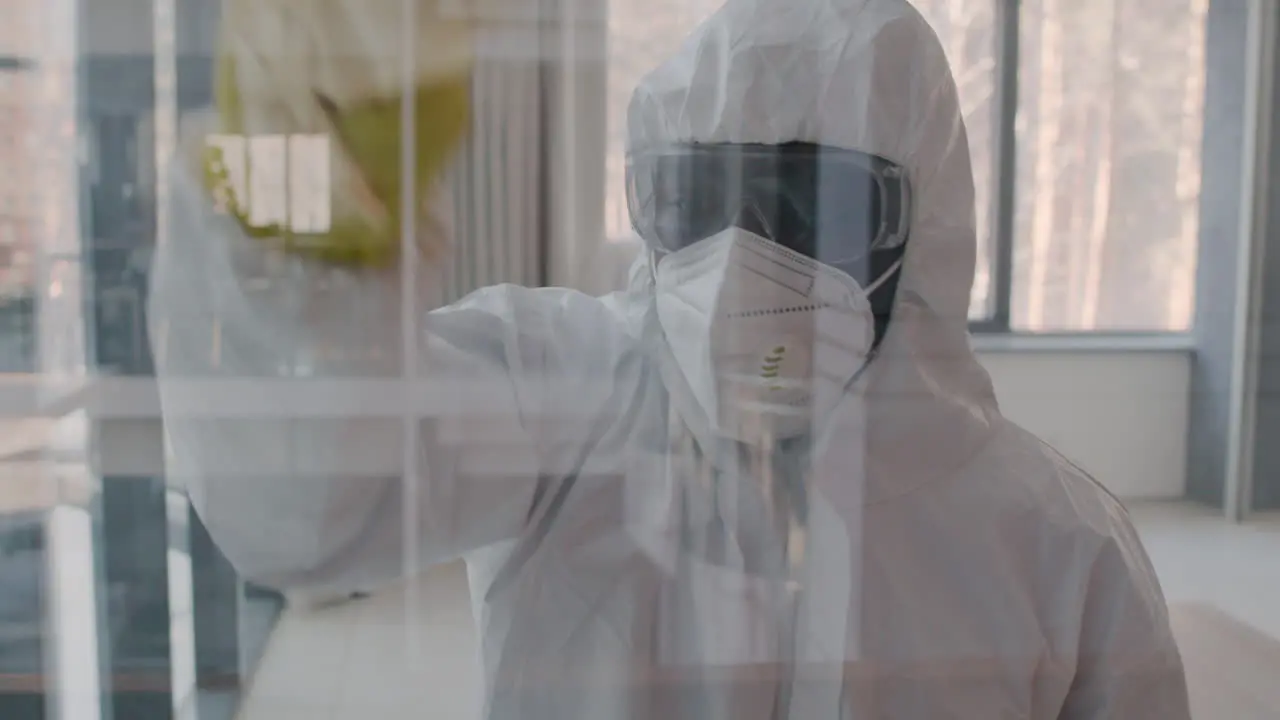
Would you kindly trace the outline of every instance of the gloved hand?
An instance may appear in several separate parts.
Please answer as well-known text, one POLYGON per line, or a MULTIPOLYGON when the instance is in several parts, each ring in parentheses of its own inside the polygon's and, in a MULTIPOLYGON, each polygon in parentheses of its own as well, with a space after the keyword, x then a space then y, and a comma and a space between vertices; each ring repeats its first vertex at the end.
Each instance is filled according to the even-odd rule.
MULTIPOLYGON (((328 136, 330 152, 331 224, 327 232, 300 232, 286 223, 255 226, 250 220, 247 182, 232 182, 223 149, 206 144, 201 161, 205 186, 240 223, 246 234, 316 260, 349 267, 384 268, 394 263, 400 251, 402 162, 401 109, 404 82, 401 49, 404 21, 403 0, 225 0, 215 87, 219 132, 242 136, 303 134, 328 136)), ((445 233, 429 230, 439 226, 430 200, 470 126, 470 84, 473 61, 473 34, 469 22, 443 17, 435 0, 415 0, 417 27, 413 49, 416 71, 415 184, 418 201, 418 249, 427 261, 445 251, 445 233)))

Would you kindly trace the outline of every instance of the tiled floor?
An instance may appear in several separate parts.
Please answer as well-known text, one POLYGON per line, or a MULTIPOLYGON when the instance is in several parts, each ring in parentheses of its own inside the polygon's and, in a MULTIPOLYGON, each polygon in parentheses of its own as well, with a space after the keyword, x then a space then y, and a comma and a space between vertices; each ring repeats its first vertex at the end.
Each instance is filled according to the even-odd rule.
MULTIPOLYGON (((419 587, 417 620, 422 634, 415 640, 406 636, 406 605, 402 595, 391 594, 312 613, 286 612, 273 635, 240 720, 307 718, 343 719, 478 718, 479 677, 476 648, 464 575, 457 565, 431 572, 419 587)), ((1178 622, 1205 652, 1232 655, 1231 631, 1248 636, 1254 628, 1280 642, 1280 517, 1262 518, 1243 526, 1227 525, 1218 513, 1180 503, 1140 504, 1131 508, 1171 604, 1179 605, 1178 622), (1197 624, 1205 607, 1239 623, 1224 634, 1210 622, 1197 624)), ((1193 701, 1198 703, 1197 719, 1214 720, 1229 717, 1242 720, 1246 715, 1222 715, 1220 698, 1224 687, 1239 697, 1229 685, 1212 681, 1214 688, 1201 692, 1202 683, 1193 682, 1193 701)), ((1188 660, 1188 669, 1207 666, 1219 673, 1226 664, 1197 657, 1188 660)), ((1272 714, 1253 714, 1246 717, 1280 717, 1280 706, 1272 714)))

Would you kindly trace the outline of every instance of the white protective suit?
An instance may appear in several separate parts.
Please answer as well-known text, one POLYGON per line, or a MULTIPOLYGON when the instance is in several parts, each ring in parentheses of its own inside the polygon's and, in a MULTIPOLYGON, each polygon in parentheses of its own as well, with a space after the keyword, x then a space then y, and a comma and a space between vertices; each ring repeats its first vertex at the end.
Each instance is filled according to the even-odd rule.
POLYGON ((464 557, 482 638, 487 718, 805 718, 1146 718, 1172 720, 1189 716, 1184 678, 1158 582, 1123 507, 1084 473, 999 413, 989 378, 968 347, 966 312, 975 262, 974 194, 968 146, 953 79, 934 32, 905 0, 730 0, 638 87, 628 116, 635 149, 669 142, 812 142, 882 155, 908 168, 916 207, 892 323, 876 358, 815 435, 806 460, 781 468, 807 483, 808 526, 800 572, 782 592, 776 575, 751 570, 743 556, 706 551, 726 538, 689 542, 690 529, 738 527, 729 545, 750 546, 755 504, 723 499, 735 468, 717 466, 708 486, 677 451, 687 441, 661 369, 661 333, 653 332, 653 273, 642 258, 626 291, 598 299, 568 290, 492 287, 422 316, 419 377, 448 386, 457 405, 422 426, 416 491, 405 496, 397 420, 378 420, 358 396, 329 418, 230 420, 204 418, 218 402, 187 379, 265 377, 302 355, 318 378, 397 377, 398 287, 388 278, 345 276, 294 263, 260 290, 246 278, 266 265, 265 251, 211 211, 190 180, 177 181, 173 241, 159 250, 150 311, 173 476, 190 483, 192 499, 216 541, 243 575, 274 586, 336 592, 372 586, 402 576, 406 532, 422 565, 464 557), (404 526, 408 499, 416 500, 417 529, 404 526), (217 326, 217 362, 210 362, 209 327, 217 326), (389 354, 342 352, 381 344, 389 354), (732 523, 705 522, 711 515, 736 515, 732 523))

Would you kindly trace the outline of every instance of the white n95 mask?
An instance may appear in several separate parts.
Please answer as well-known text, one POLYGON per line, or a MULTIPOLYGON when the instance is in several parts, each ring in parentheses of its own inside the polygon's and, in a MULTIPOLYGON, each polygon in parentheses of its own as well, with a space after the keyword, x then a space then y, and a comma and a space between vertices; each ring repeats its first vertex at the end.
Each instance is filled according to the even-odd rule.
POLYGON ((833 411, 853 377, 866 365, 874 343, 874 318, 868 296, 874 287, 863 289, 848 275, 740 228, 733 227, 656 260, 654 271, 656 315, 672 357, 687 387, 671 387, 673 401, 693 428, 748 443, 789 438, 804 434, 833 411))

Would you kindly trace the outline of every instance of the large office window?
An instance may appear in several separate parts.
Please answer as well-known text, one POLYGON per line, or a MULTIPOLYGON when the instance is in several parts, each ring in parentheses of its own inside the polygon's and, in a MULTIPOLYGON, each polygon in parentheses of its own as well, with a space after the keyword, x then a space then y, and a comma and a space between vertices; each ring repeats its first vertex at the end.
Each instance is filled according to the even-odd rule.
MULTIPOLYGON (((1177 332, 1189 329, 1194 293, 1205 75, 1204 40, 1207 0, 913 0, 940 37, 957 80, 971 148, 977 197, 978 261, 969 313, 976 330, 1044 332, 1083 331, 1177 332)), ((606 231, 613 241, 629 237, 623 178, 626 106, 632 89, 645 72, 669 56, 688 33, 720 4, 714 0, 610 0, 606 231)))
POLYGON ((1209 0, 1023 0, 1020 24, 1017 156, 1011 320, 1015 330, 1188 330, 1193 306, 1205 76, 1205 19, 1209 0))

